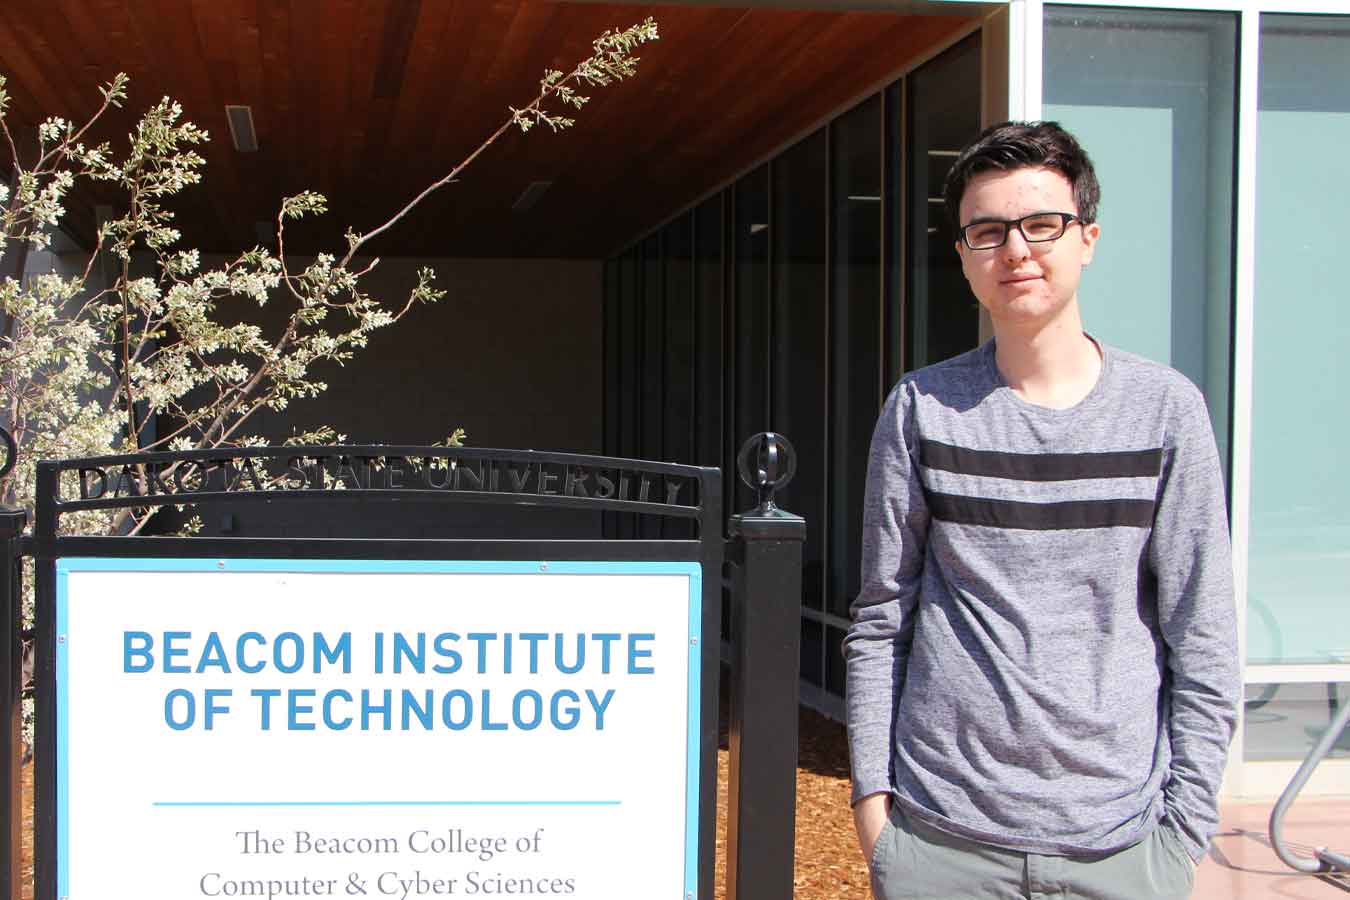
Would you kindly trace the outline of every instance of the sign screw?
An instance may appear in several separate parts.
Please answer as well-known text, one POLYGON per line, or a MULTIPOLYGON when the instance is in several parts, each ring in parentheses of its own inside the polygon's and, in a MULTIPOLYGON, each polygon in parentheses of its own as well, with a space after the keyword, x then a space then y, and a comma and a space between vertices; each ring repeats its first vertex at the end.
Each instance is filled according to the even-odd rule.
POLYGON ((65 634, 60 634, 57 639, 58 643, 62 644, 66 643, 67 637, 65 634))
POLYGON ((225 560, 219 560, 217 563, 217 567, 220 569, 224 569, 226 565, 225 560))
POLYGON ((690 638, 690 646, 697 646, 699 642, 699 638, 695 636, 690 638))
POLYGON ((547 562, 541 562, 539 566, 540 571, 547 571, 549 567, 547 562))

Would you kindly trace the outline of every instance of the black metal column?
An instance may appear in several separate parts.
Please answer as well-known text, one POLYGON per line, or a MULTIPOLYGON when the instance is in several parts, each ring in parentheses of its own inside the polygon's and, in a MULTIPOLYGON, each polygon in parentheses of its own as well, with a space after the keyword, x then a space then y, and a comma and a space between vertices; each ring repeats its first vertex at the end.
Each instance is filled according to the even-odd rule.
POLYGON ((797 758, 801 569, 806 521, 773 505, 772 493, 790 479, 795 462, 790 446, 781 436, 767 434, 750 439, 740 453, 741 476, 760 493, 760 507, 730 519, 731 556, 738 566, 734 582, 732 637, 735 650, 731 675, 727 879, 727 900, 781 900, 792 896, 794 875, 795 785, 797 758))
MULTIPOLYGON (((33 829, 34 897, 38 900, 58 900, 57 867, 58 836, 57 829, 57 760, 56 657, 57 643, 55 601, 56 586, 55 559, 39 550, 34 556, 35 633, 33 646, 35 711, 33 756, 34 806, 33 829)), ((40 461, 37 466, 34 536, 40 546, 56 539, 58 515, 48 500, 57 497, 58 465, 49 461, 40 461)))
POLYGON ((723 519, 722 515, 723 479, 719 469, 715 477, 705 477, 700 484, 701 500, 705 511, 699 522, 703 589, 701 666, 700 720, 702 729, 699 753, 698 860, 697 889, 700 900, 713 900, 716 890, 717 805, 718 797, 718 757, 720 733, 720 706, 721 642, 719 638, 722 625, 724 542, 722 536, 723 519))
POLYGON ((22 817, 20 752, 22 716, 21 694, 22 684, 22 591, 19 540, 26 524, 26 512, 0 507, 0 543, 3 547, 3 556, 0 560, 0 620, 7 632, 0 641, 0 681, 2 685, 7 737, 3 759, 0 763, 0 780, 6 793, 4 801, 5 819, 3 861, 0 865, 0 900, 20 900, 22 881, 21 829, 22 817))

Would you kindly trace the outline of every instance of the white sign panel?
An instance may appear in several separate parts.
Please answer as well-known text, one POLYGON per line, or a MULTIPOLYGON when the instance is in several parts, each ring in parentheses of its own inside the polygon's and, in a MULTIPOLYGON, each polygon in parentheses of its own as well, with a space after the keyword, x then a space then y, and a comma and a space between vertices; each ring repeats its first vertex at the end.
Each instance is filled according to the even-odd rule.
POLYGON ((64 559, 58 562, 58 891, 71 900, 184 900, 203 897, 367 897, 373 898, 574 897, 589 900, 696 897, 701 573, 693 563, 457 562, 64 559))

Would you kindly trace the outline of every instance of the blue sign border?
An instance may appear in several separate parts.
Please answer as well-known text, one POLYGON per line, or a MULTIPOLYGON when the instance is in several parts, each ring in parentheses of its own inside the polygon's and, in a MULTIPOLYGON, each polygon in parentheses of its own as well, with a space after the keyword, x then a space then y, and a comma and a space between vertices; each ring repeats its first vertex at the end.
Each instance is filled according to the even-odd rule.
MULTIPOLYGON (((701 730, 702 566, 692 562, 536 560, 532 561, 463 561, 175 558, 159 559, 72 557, 56 561, 56 627, 59 637, 68 633, 68 575, 77 572, 241 572, 395 574, 528 574, 545 576, 574 574, 641 575, 681 575, 689 577, 688 629, 689 637, 686 751, 685 897, 698 900, 699 751, 701 730)), ((58 831, 58 896, 69 897, 68 672, 68 642, 58 639, 56 666, 57 692, 57 763, 56 784, 58 831)))

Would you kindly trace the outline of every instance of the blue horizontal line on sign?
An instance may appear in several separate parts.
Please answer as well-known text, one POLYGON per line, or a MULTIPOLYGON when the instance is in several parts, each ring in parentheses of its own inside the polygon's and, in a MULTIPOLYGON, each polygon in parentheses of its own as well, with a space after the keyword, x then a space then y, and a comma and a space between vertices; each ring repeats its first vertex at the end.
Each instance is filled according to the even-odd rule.
POLYGON ((447 807, 496 806, 500 807, 545 806, 618 806, 622 802, 618 800, 431 800, 427 801, 154 801, 152 807, 172 807, 176 808, 191 807, 447 807))

